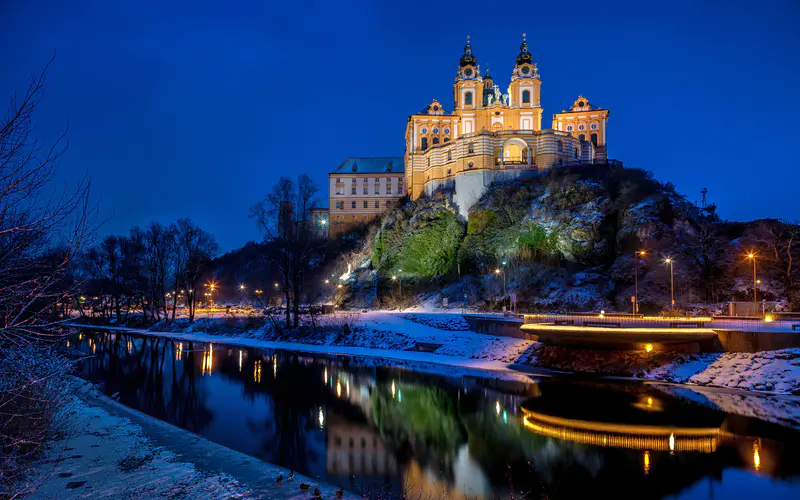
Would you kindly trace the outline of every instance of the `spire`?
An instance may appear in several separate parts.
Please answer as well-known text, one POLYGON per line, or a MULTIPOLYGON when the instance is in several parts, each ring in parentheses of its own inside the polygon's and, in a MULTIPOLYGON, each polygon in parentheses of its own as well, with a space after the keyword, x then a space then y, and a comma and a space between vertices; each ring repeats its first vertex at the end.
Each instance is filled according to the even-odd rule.
POLYGON ((463 67, 469 65, 476 65, 476 58, 472 53, 472 49, 470 41, 470 37, 471 36, 467 35, 466 40, 466 44, 464 48, 464 53, 460 60, 460 66, 463 67))
POLYGON ((520 52, 516 60, 516 65, 528 64, 532 64, 533 60, 532 56, 529 51, 528 46, 526 39, 526 33, 522 33, 522 42, 520 46, 520 52))

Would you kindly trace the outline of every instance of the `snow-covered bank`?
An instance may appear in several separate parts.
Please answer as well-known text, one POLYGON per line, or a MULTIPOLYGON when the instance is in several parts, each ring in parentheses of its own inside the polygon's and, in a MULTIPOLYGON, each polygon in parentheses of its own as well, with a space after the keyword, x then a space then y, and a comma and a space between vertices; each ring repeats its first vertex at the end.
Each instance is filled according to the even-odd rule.
MULTIPOLYGON (((513 365, 566 372, 577 372, 630 377, 653 381, 662 381, 781 394, 800 394, 800 349, 788 349, 755 353, 693 354, 662 352, 595 350, 548 346, 529 340, 475 333, 464 329, 464 320, 460 315, 449 313, 398 313, 375 311, 361 314, 354 313, 346 317, 348 328, 341 328, 345 318, 340 317, 337 325, 332 317, 319 319, 322 327, 315 330, 305 330, 300 334, 279 334, 262 328, 228 335, 193 332, 160 332, 133 330, 144 334, 162 336, 192 341, 214 342, 260 348, 292 350, 321 353, 372 357, 384 363, 414 363, 414 369, 429 371, 424 365, 432 364, 452 370, 494 370, 495 376, 518 377, 513 365)), ((218 328, 227 320, 220 318, 218 328)))
POLYGON ((289 471, 213 443, 199 436, 114 402, 98 392, 87 383, 82 394, 71 403, 62 439, 53 443, 39 466, 41 486, 32 498, 245 498, 306 499, 317 487, 326 498, 334 498, 336 488, 297 474, 292 481, 285 480, 279 485, 276 480, 280 476, 287 477, 289 471), (301 482, 311 487, 306 491, 300 489, 301 482))

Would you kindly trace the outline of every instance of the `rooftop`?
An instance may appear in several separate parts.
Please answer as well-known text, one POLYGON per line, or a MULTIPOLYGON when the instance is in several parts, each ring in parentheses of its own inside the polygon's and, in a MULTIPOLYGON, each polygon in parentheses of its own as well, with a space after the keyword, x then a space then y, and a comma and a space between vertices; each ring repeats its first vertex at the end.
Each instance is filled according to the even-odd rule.
POLYGON ((340 174, 347 173, 360 173, 364 174, 385 173, 404 173, 404 162, 403 157, 352 157, 344 160, 332 173, 340 174))

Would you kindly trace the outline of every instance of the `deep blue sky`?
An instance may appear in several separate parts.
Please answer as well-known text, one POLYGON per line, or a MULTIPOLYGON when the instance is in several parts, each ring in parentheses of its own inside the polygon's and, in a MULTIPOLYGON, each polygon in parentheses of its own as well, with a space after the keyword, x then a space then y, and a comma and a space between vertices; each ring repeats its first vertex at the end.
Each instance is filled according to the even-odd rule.
POLYGON ((188 216, 213 233, 225 251, 259 237, 247 215, 249 206, 265 194, 280 175, 310 173, 325 190, 326 173, 348 156, 403 155, 406 116, 423 108, 433 96, 452 108, 452 82, 467 33, 482 69, 489 65, 496 82, 505 90, 523 31, 542 75, 543 126, 549 127, 552 114, 570 105, 579 93, 611 111, 608 133, 610 155, 629 166, 650 169, 660 180, 670 180, 693 200, 704 186, 723 217, 735 221, 769 216, 800 220, 800 204, 796 203, 800 174, 797 103, 800 77, 800 3, 791 1, 559 2, 346 2, 191 1, 177 7, 177 2, 0 0, 0 97, 8 96, 57 51, 38 119, 41 137, 54 138, 69 120, 70 149, 62 163, 60 182, 71 182, 88 171, 104 214, 114 216, 104 227, 105 232, 125 232, 133 225, 188 216))

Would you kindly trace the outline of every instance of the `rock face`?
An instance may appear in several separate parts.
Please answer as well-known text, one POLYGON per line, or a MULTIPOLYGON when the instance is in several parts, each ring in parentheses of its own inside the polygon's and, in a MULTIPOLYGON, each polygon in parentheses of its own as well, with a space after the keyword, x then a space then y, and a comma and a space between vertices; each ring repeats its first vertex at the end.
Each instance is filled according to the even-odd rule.
MULTIPOLYGON (((384 216, 372 248, 372 265, 382 276, 389 276, 401 268, 407 277, 443 279, 451 283, 468 275, 484 280, 480 296, 497 298, 512 289, 531 310, 579 310, 608 308, 625 311, 630 310, 634 287, 635 251, 647 250, 638 262, 640 312, 656 312, 670 305, 670 270, 664 263, 664 257, 671 257, 677 305, 686 308, 691 304, 716 303, 753 295, 740 257, 747 247, 770 241, 781 256, 787 245, 779 240, 784 233, 787 242, 800 241, 800 228, 778 221, 757 221, 753 223, 728 223, 717 217, 714 205, 701 209, 676 192, 672 184, 656 181, 649 172, 612 165, 561 167, 531 177, 503 181, 474 177, 473 184, 451 186, 456 191, 435 191, 384 216)), ((760 293, 766 300, 793 295, 787 286, 799 280, 786 274, 786 261, 773 266, 762 260, 760 293)), ((791 247, 787 254, 800 263, 800 248, 791 247)))
POLYGON ((344 283, 346 292, 342 299, 342 306, 346 309, 358 309, 371 308, 377 306, 377 296, 378 276, 376 270, 364 269, 357 269, 352 272, 344 283))

